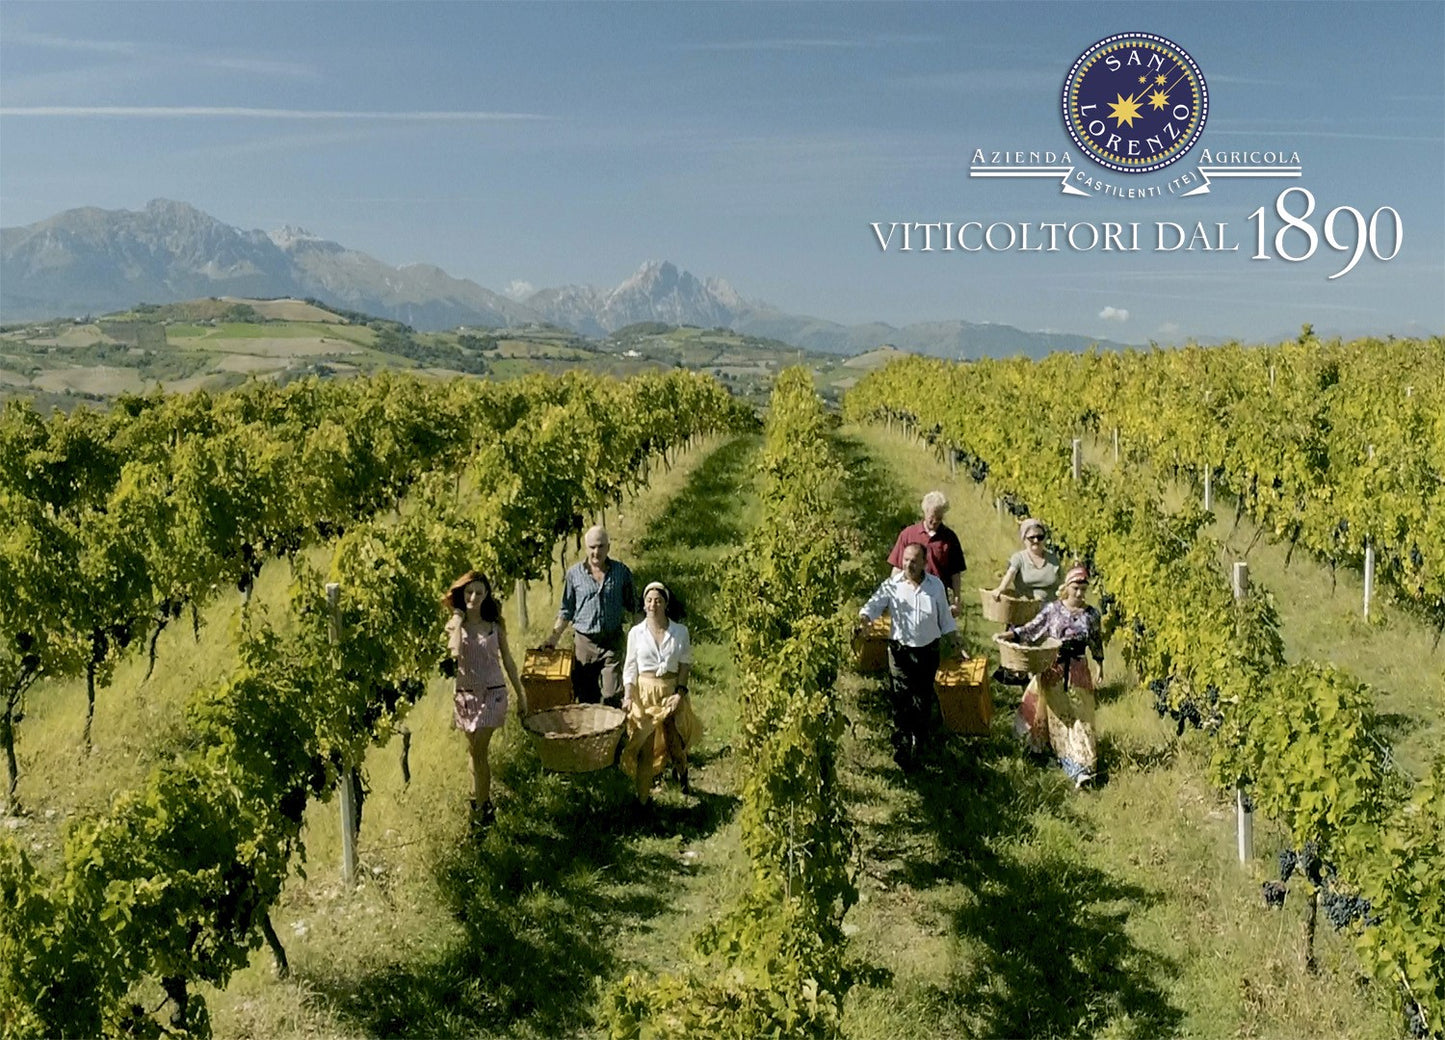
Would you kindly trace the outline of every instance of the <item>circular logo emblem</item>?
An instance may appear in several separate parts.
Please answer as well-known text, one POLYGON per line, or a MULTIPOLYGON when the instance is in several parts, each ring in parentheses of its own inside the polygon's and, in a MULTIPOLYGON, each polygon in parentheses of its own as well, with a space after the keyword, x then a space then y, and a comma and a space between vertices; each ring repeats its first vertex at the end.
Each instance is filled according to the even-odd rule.
POLYGON ((1196 63, 1183 48, 1162 36, 1146 33, 1121 33, 1097 41, 1075 61, 1065 81, 1062 96, 1063 118, 1069 133, 1084 154, 1103 167, 1125 173, 1147 173, 1167 166, 1184 156, 1198 140, 1208 114, 1206 81, 1196 63))

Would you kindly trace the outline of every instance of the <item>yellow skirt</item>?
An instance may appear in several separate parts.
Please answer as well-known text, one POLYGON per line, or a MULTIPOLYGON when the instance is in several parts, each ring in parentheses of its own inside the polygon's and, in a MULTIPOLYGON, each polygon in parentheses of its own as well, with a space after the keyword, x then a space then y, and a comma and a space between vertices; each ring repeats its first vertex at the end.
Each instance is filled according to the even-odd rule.
POLYGON ((668 755, 664 723, 671 718, 685 751, 701 738, 704 728, 693 710, 688 694, 676 695, 677 675, 655 676, 644 673, 639 675, 635 692, 628 707, 627 731, 628 739, 621 756, 620 767, 630 776, 635 777, 640 758, 650 747, 653 775, 667 763, 668 755))
POLYGON ((1092 676, 1084 659, 1071 661, 1069 689, 1065 689, 1062 668, 1055 664, 1043 673, 1034 675, 1023 697, 1015 727, 1016 733, 1025 738, 1031 750, 1038 752, 1052 751, 1062 761, 1075 764, 1076 768, 1091 773, 1096 769, 1097 755, 1094 729, 1096 706, 1092 676))

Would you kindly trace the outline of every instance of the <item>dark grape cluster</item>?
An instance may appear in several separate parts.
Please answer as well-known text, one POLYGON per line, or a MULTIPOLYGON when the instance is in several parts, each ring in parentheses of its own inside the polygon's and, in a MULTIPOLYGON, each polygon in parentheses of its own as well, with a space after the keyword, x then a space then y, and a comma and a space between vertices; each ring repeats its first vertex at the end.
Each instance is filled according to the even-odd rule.
POLYGON ((1264 900, 1267 907, 1272 908, 1281 908, 1284 904, 1288 889, 1287 885, 1280 881, 1264 881, 1261 887, 1264 900))
POLYGON ((1278 861, 1281 882, 1288 882, 1295 870, 1297 863, 1297 856, 1295 850, 1290 847, 1279 851, 1278 861))
POLYGON ((132 630, 129 623, 124 622, 91 631, 91 651, 93 663, 98 664, 104 660, 109 651, 112 642, 122 650, 129 646, 132 636, 132 630))
POLYGON ((1379 919, 1373 914, 1370 901, 1361 897, 1357 894, 1346 894, 1327 886, 1322 895, 1322 901, 1326 916, 1336 931, 1340 931, 1356 920, 1362 920, 1367 924, 1377 924, 1379 919))
POLYGON ((1001 501, 1012 517, 1019 518, 1025 518, 1030 516, 1030 510, 1027 504, 1018 499, 1017 497, 1007 492, 1001 496, 1001 501))
POLYGON ((294 528, 289 530, 275 533, 262 539, 262 552, 270 556, 280 558, 291 557, 300 551, 303 543, 303 531, 294 528))
POLYGON ((16 634, 16 644, 22 655, 21 662, 22 673, 28 674, 39 669, 41 662, 40 655, 34 652, 35 644, 35 637, 31 633, 23 631, 16 634))
POLYGON ((1154 709, 1161 718, 1171 714, 1171 707, 1168 696, 1168 688, 1173 678, 1151 680, 1148 684, 1148 688, 1154 696, 1154 709))
POLYGON ((951 458, 956 465, 966 467, 970 477, 975 483, 982 483, 987 479, 990 468, 987 461, 965 449, 953 448, 951 452, 951 458))
POLYGON ((1216 726, 1223 718, 1218 710, 1219 696, 1217 688, 1211 686, 1207 690, 1208 715, 1193 697, 1185 697, 1176 704, 1171 703, 1169 691, 1173 678, 1150 680, 1148 687, 1154 696, 1154 709, 1159 716, 1173 718, 1176 722, 1176 735, 1182 737, 1187 727, 1201 728, 1216 726))
POLYGON ((263 561, 253 544, 248 542, 241 545, 241 561, 244 567, 243 572, 237 581, 237 591, 243 595, 247 594, 254 586, 255 579, 261 572, 263 561))
POLYGON ((1309 841, 1298 851, 1296 859, 1296 870, 1303 875, 1313 884, 1318 886, 1323 882, 1323 864, 1320 858, 1317 844, 1313 841, 1309 841))

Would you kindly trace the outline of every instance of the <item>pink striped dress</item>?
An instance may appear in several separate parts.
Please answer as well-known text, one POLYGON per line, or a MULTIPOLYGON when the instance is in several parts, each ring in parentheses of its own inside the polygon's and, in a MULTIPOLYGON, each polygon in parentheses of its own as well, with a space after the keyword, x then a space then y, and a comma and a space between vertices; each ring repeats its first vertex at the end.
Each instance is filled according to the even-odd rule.
POLYGON ((454 702, 454 724, 469 734, 481 728, 497 728, 503 725, 508 707, 508 694, 501 660, 497 626, 483 621, 474 627, 465 624, 463 614, 455 613, 447 624, 449 651, 457 663, 454 702))

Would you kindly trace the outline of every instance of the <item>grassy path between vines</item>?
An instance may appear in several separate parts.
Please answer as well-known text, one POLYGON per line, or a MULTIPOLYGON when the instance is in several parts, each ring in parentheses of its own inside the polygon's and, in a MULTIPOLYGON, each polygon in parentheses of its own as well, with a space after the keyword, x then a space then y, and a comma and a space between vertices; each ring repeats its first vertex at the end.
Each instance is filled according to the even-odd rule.
MULTIPOLYGON (((273 916, 291 960, 293 979, 277 982, 264 949, 223 993, 208 993, 218 1036, 443 1036, 554 1037, 598 1035, 599 1001, 605 988, 629 970, 674 968, 705 919, 746 869, 732 818, 737 802, 728 742, 737 725, 728 639, 712 622, 709 568, 742 539, 757 506, 752 492, 756 439, 743 436, 693 451, 607 520, 615 556, 631 566, 639 583, 661 578, 683 595, 697 659, 690 685, 708 732, 693 759, 693 799, 684 798, 669 777, 644 820, 632 819, 630 783, 614 770, 576 776, 543 773, 513 717, 492 746, 497 823, 479 844, 464 839, 468 774, 463 741, 451 729, 449 684, 438 679, 412 711, 411 785, 401 784, 398 741, 372 752, 366 764, 370 786, 360 847, 363 879, 356 892, 342 893, 337 875, 339 832, 334 804, 312 806, 308 819, 309 878, 292 880, 273 916)), ((531 585, 527 636, 512 635, 513 651, 538 643, 555 617, 557 593, 544 582, 531 585)))
MULTIPOLYGON (((850 995, 845 1022, 847 1035, 858 1038, 1099 1036, 1106 1037, 1391 1037, 1399 1028, 1379 992, 1355 987, 1355 955, 1325 927, 1317 945, 1323 973, 1313 978, 1303 970, 1302 907, 1292 900, 1283 912, 1265 911, 1257 891, 1281 842, 1266 820, 1257 823, 1256 847, 1262 858, 1242 868, 1235 860, 1233 815, 1204 782, 1207 748, 1198 734, 1179 742, 1152 711, 1148 694, 1111 654, 1098 723, 1103 782, 1098 790, 1076 794, 1055 765, 1031 760, 1017 749, 1008 730, 1018 691, 995 685, 996 718, 991 736, 941 742, 923 773, 906 781, 888 758, 880 679, 852 679, 851 710, 858 721, 858 739, 844 745, 844 764, 864 842, 863 901, 849 916, 856 952, 873 976, 850 995)), ((852 460, 855 521, 882 557, 901 523, 914 519, 923 492, 941 487, 953 503, 949 518, 970 557, 964 580, 966 625, 972 647, 983 647, 995 627, 982 621, 973 587, 994 584, 1017 543, 1015 526, 994 511, 992 493, 958 480, 918 444, 875 429, 845 430, 841 439, 852 460)))

